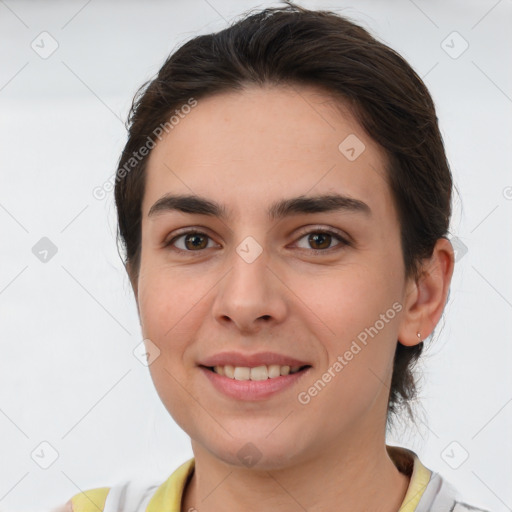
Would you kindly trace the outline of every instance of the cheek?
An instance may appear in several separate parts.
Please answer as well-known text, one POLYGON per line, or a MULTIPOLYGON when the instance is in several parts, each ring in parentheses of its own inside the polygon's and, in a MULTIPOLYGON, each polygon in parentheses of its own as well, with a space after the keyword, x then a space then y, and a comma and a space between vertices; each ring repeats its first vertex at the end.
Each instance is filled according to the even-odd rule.
MULTIPOLYGON (((311 298, 311 308, 325 323, 334 334, 337 339, 344 340, 352 339, 360 332, 373 325, 379 320, 380 316, 390 309, 400 296, 400 285, 393 275, 393 272, 370 265, 358 266, 354 265, 343 269, 340 273, 327 275, 323 286, 317 279, 311 289, 317 290, 311 298)), ((388 326, 394 322, 389 321, 385 323, 388 326)), ((394 309, 392 313, 393 319, 396 315, 394 309)))
POLYGON ((392 276, 382 272, 382 268, 354 266, 325 281, 329 286, 326 293, 316 292, 312 297, 315 311, 322 320, 321 329, 316 331, 320 344, 324 347, 327 357, 319 380, 308 382, 303 389, 309 396, 308 385, 314 397, 304 410, 331 418, 333 424, 325 425, 326 433, 335 434, 340 425, 365 415, 382 393, 387 393, 386 381, 391 375, 395 347, 399 314, 402 308, 399 300, 399 287, 393 280, 392 276))
POLYGON ((211 314, 212 293, 215 293, 216 274, 211 272, 201 276, 192 273, 183 268, 178 269, 159 264, 144 272, 139 280, 139 290, 138 297, 143 337, 151 340, 160 350, 160 357, 151 366, 150 371, 156 371, 160 367, 165 368, 174 374, 183 376, 188 369, 196 364, 192 355, 195 348, 195 341, 200 338, 199 332, 205 321, 211 314))
POLYGON ((186 321, 185 314, 190 310, 201 300, 206 284, 205 280, 195 278, 187 273, 186 269, 173 268, 155 258, 147 259, 141 263, 141 273, 138 284, 138 300, 141 313, 145 320, 146 327, 158 331, 162 330, 167 331, 182 318, 186 321))
POLYGON ((181 274, 164 269, 154 267, 151 271, 141 275, 139 282, 139 307, 144 338, 150 340, 159 349, 159 354, 149 366, 150 374, 155 388, 162 402, 171 416, 184 430, 189 428, 189 424, 200 420, 204 421, 196 409, 190 407, 190 391, 187 385, 190 369, 194 362, 187 355, 201 320, 206 314, 201 299, 205 291, 196 286, 190 287, 191 281, 181 274))
POLYGON ((327 354, 328 362, 326 368, 321 369, 326 372, 331 371, 330 375, 324 375, 329 382, 315 406, 320 409, 332 407, 333 402, 339 405, 339 409, 333 410, 332 415, 341 415, 338 421, 343 421, 342 416, 351 410, 350 416, 355 417, 363 414, 367 407, 374 402, 390 375, 397 340, 398 320, 402 307, 399 301, 400 295, 400 280, 395 278, 391 269, 386 272, 381 263, 380 267, 372 265, 347 268, 335 278, 330 279, 328 292, 323 295, 319 293, 315 294, 317 301, 321 301, 316 310, 328 329, 323 329, 324 334, 318 337, 327 354))
POLYGON ((174 352, 180 350, 180 341, 182 332, 194 314, 194 303, 198 300, 190 287, 184 287, 177 276, 173 279, 169 274, 154 268, 151 272, 145 272, 139 280, 138 299, 143 335, 157 345, 162 352, 166 352, 172 347, 174 352))

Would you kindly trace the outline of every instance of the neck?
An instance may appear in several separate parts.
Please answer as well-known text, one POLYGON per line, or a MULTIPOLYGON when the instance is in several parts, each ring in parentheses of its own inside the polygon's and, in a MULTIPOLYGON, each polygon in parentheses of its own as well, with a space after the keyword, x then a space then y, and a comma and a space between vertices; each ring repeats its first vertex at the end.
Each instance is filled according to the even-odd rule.
POLYGON ((205 512, 236 510, 251 512, 268 509, 278 512, 296 512, 301 509, 313 512, 335 509, 341 512, 352 512, 356 510, 379 510, 383 512, 396 512, 402 503, 408 487, 410 478, 399 471, 389 456, 384 442, 379 439, 380 443, 361 442, 350 446, 332 447, 325 453, 316 453, 315 457, 280 469, 267 471, 234 466, 218 459, 198 445, 193 445, 196 467, 182 498, 182 511, 197 510, 205 512))

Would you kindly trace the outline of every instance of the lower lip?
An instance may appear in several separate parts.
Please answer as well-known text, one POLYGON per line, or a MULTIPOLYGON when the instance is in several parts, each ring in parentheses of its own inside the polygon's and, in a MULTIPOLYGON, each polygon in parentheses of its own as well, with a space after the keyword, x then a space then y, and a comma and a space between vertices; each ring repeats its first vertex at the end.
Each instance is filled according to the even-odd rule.
POLYGON ((257 381, 248 380, 244 381, 229 378, 218 374, 204 367, 199 367, 217 390, 232 398, 249 401, 264 400, 292 386, 307 373, 311 367, 305 369, 296 373, 265 380, 257 381))

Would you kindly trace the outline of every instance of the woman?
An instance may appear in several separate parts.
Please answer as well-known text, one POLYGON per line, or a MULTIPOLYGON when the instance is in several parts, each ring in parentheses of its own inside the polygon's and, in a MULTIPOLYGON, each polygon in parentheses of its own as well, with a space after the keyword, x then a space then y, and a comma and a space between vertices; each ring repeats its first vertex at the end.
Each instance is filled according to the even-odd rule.
POLYGON ((224 510, 327 511, 381 510, 387 512, 470 510, 442 477, 426 468, 412 450, 386 445, 386 428, 404 408, 413 418, 410 404, 416 392, 412 369, 444 311, 454 266, 454 252, 447 237, 451 211, 452 180, 432 99, 421 79, 398 54, 372 37, 367 31, 337 14, 287 6, 251 14, 220 33, 195 37, 169 57, 154 80, 142 88, 132 107, 128 140, 120 159, 115 191, 120 237, 126 251, 125 265, 135 294, 151 375, 159 396, 172 417, 190 437, 194 455, 164 482, 143 490, 133 486, 94 489, 72 497, 66 510, 217 511, 224 510))

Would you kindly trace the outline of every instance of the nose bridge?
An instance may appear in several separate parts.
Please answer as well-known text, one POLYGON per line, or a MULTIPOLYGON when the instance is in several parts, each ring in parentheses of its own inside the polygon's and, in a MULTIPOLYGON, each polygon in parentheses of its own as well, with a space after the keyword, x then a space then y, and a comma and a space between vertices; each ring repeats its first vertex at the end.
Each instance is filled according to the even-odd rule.
POLYGON ((251 301, 259 301, 264 299, 267 292, 267 288, 269 284, 267 263, 269 262, 269 251, 252 236, 247 236, 236 246, 231 259, 232 268, 228 276, 227 283, 232 292, 236 292, 237 295, 231 299, 247 304, 251 301))
POLYGON ((214 314, 217 319, 231 319, 240 329, 249 330, 255 327, 254 322, 262 317, 279 319, 284 311, 284 303, 279 291, 280 287, 275 277, 268 267, 270 261, 268 249, 264 248, 253 236, 247 236, 234 249, 229 262, 230 268, 224 279, 220 282, 220 288, 215 301, 214 314))

